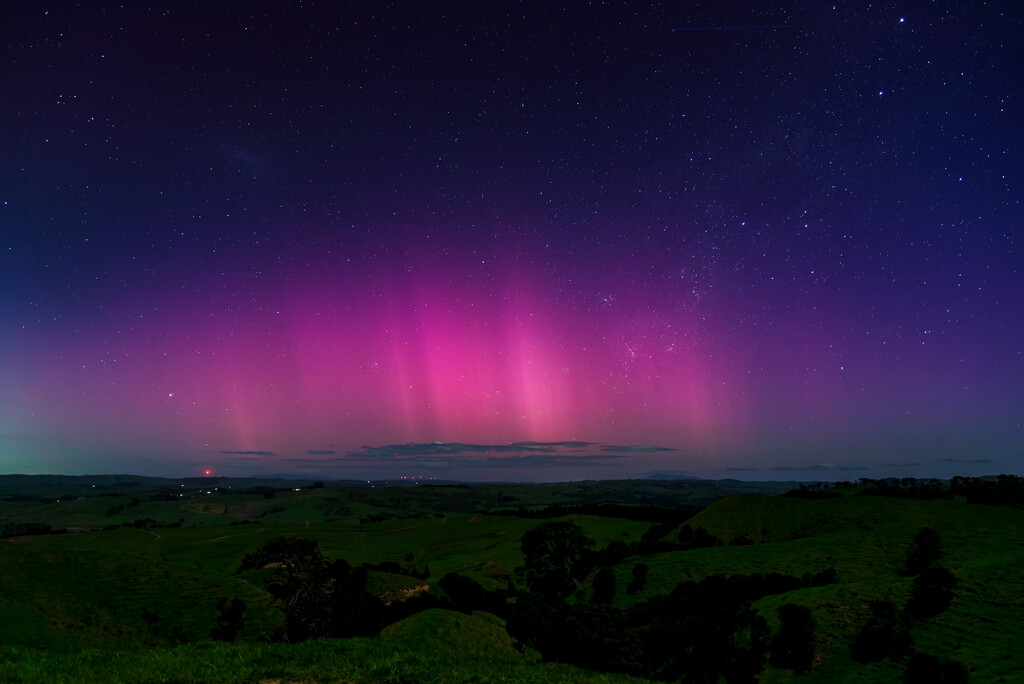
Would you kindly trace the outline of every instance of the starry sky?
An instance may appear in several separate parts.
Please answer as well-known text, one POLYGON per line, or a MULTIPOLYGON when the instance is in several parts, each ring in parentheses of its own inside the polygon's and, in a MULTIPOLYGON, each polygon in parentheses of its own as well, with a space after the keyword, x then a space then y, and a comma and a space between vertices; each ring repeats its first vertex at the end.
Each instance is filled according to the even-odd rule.
POLYGON ((4 11, 0 48, 0 473, 287 474, 333 478, 424 477, 534 481, 640 476, 657 471, 747 479, 841 479, 1021 473, 1024 454, 1023 13, 1017 2, 569 2, 355 3, 241 2, 16 3, 4 11))

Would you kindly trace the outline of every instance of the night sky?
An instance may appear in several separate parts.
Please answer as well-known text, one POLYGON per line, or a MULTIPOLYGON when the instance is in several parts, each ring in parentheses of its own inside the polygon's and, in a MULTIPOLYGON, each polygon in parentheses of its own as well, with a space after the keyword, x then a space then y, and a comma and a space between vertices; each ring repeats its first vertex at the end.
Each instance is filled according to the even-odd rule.
POLYGON ((332 478, 434 477, 473 480, 557 480, 638 476, 656 471, 749 479, 841 479, 1021 473, 1024 454, 1024 38, 1019 2, 718 2, 602 3, 153 2, 11 3, 0 29, 0 473, 286 474, 332 478))

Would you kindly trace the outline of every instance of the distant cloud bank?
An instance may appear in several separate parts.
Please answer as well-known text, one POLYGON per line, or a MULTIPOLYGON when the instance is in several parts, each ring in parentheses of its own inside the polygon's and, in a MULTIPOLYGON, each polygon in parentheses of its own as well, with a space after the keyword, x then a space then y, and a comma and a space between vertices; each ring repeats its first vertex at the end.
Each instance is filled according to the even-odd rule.
POLYGON ((664 447, 644 445, 630 446, 606 445, 601 445, 600 450, 607 452, 636 453, 644 453, 667 452, 676 451, 676 449, 664 447))
POLYGON ((357 465, 381 465, 387 463, 395 463, 431 467, 489 468, 526 467, 589 467, 610 465, 623 458, 627 448, 576 441, 555 442, 518 442, 507 444, 444 443, 438 442, 365 446, 358 450, 347 453, 338 460, 347 464, 357 465))
POLYGON ((269 457, 279 457, 280 455, 271 451, 251 451, 253 450, 239 451, 224 450, 219 453, 227 455, 242 456, 269 457))
POLYGON ((771 470, 778 471, 819 472, 823 471, 827 472, 832 471, 852 472, 857 471, 865 471, 869 468, 862 466, 855 466, 827 463, 822 463, 806 466, 776 466, 771 468, 771 470))
POLYGON ((226 450, 219 452, 239 460, 254 460, 271 456, 281 459, 281 465, 293 468, 321 467, 358 467, 363 468, 396 466, 438 469, 539 468, 553 467, 588 468, 620 464, 632 455, 677 451, 671 448, 651 445, 620 445, 573 441, 544 442, 525 441, 502 444, 451 443, 440 442, 395 444, 376 446, 364 446, 356 450, 341 452, 331 449, 308 449, 302 457, 286 457, 271 451, 239 450, 226 450))

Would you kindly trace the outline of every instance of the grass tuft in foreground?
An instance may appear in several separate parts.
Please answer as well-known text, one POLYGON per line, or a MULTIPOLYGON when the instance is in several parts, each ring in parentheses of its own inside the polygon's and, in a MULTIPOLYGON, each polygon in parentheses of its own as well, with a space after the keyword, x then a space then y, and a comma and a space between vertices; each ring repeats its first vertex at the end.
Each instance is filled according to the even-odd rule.
POLYGON ((137 651, 89 650, 66 654, 16 647, 0 647, 0 681, 27 684, 59 681, 67 683, 106 682, 110 684, 191 683, 215 684, 275 682, 387 684, 485 684, 504 682, 531 684, 635 684, 646 680, 617 675, 591 672, 564 665, 532 662, 521 656, 479 656, 438 652, 432 648, 401 647, 374 639, 349 639, 312 641, 296 644, 249 644, 201 643, 137 651))

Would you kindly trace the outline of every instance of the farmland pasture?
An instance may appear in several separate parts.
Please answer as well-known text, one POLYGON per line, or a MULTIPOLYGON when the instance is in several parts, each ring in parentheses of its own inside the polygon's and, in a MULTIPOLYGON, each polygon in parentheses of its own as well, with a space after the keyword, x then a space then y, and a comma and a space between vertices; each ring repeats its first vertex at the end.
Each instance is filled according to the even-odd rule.
MULTIPOLYGON (((327 555, 356 565, 391 563, 426 578, 371 570, 368 587, 389 601, 422 592, 443 596, 436 584, 448 572, 467 576, 492 592, 522 582, 514 572, 523 562, 520 539, 544 519, 484 513, 490 503, 497 510, 601 502, 600 484, 557 487, 459 486, 384 488, 327 487, 259 493, 199 494, 166 501, 137 487, 128 494, 41 501, 0 501, 1 523, 42 523, 94 531, 0 542, 0 679, 40 680, 44 668, 68 674, 66 681, 158 681, 157 672, 173 672, 179 681, 229 681, 279 677, 310 680, 401 681, 418 667, 432 667, 433 681, 499 681, 502 675, 520 681, 642 681, 535 662, 538 653, 516 651, 499 618, 483 613, 468 615, 434 607, 387 626, 378 640, 342 640, 315 652, 306 644, 258 643, 281 638, 284 618, 263 583, 272 570, 236 571, 243 557, 274 537, 314 538, 327 555), (245 625, 238 644, 211 644, 208 635, 223 597, 245 600, 245 625)), ((611 605, 625 610, 640 601, 657 601, 678 585, 718 575, 773 573, 796 576, 835 569, 837 582, 764 596, 752 604, 774 632, 779 628, 778 609, 789 602, 810 608, 816 624, 814 682, 898 681, 904 663, 887 660, 866 664, 853 661, 848 646, 870 617, 869 602, 881 600, 904 606, 914 583, 900 572, 922 526, 934 529, 941 539, 941 563, 957 580, 951 607, 937 616, 913 622, 909 632, 918 651, 956 658, 977 682, 1024 677, 1024 617, 1018 609, 1024 602, 1024 510, 966 503, 962 498, 926 500, 855 496, 810 500, 750 493, 721 498, 685 522, 726 542, 744 537, 753 543, 683 550, 638 544, 654 523, 578 513, 558 518, 578 525, 601 549, 616 541, 626 553, 610 561, 616 589, 611 605), (638 563, 648 566, 646 586, 632 595, 626 592, 638 563)), ((675 491, 679 507, 693 502, 687 488, 610 483, 608 500, 619 504, 628 499, 647 505, 675 491)), ((760 680, 772 684, 794 680, 791 671, 768 667, 760 680)), ((662 542, 675 542, 681 528, 661 528, 662 542)), ((591 576, 571 602, 589 601, 591 576)))

